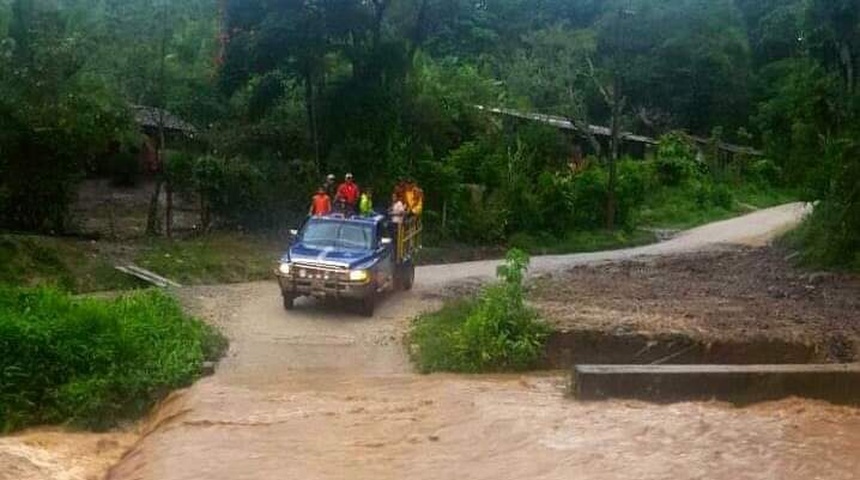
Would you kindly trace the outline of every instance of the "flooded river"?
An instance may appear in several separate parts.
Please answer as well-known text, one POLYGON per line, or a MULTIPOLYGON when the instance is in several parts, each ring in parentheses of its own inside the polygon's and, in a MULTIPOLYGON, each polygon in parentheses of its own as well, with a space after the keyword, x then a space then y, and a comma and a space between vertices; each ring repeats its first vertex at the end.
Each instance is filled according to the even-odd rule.
MULTIPOLYGON (((401 339, 412 315, 434 306, 433 294, 448 280, 492 273, 493 263, 426 268, 419 271, 419 290, 387 299, 372 320, 338 310, 303 304, 296 311, 284 312, 274 283, 191 289, 182 294, 202 314, 219 324, 231 339, 231 350, 214 375, 171 397, 141 426, 140 438, 108 473, 110 480, 180 480, 180 479, 860 479, 860 410, 795 399, 740 409, 721 404, 686 403, 665 407, 634 402, 577 403, 566 397, 564 373, 516 376, 420 376, 411 372, 401 339)), ((0 479, 36 478, 90 480, 93 471, 42 471, 46 475, 16 476, 9 463, 42 453, 16 450, 22 442, 6 438, 6 447, 0 444, 0 479)), ((536 268, 554 268, 569 263, 625 257, 631 252, 541 259, 536 268)), ((758 217, 728 229, 758 239, 758 217)), ((83 457, 114 462, 115 450, 78 450, 83 457)), ((698 243, 680 240, 677 247, 704 244, 704 237, 715 237, 713 231, 702 232, 698 243)), ((666 245, 656 247, 655 254, 670 250, 666 245)))
POLYGON ((216 375, 171 398, 149 422, 150 431, 110 474, 112 480, 235 479, 301 478, 306 479, 428 479, 451 478, 490 479, 697 479, 857 479, 860 473, 860 410, 801 400, 790 400, 740 409, 720 404, 684 404, 660 406, 631 402, 579 403, 565 397, 566 377, 563 373, 519 376, 422 376, 411 373, 399 338, 409 317, 430 304, 419 291, 387 300, 376 319, 364 319, 336 310, 307 305, 286 314, 280 307, 275 284, 263 283, 200 292, 197 301, 216 310, 239 306, 220 320, 233 340, 232 350, 216 375))
POLYGON ((115 479, 260 479, 283 478, 324 479, 427 479, 452 478, 489 479, 667 479, 856 479, 860 473, 860 417, 857 412, 804 401, 788 401, 739 410, 722 405, 686 404, 664 407, 631 403, 577 404, 563 398, 563 377, 462 379, 446 377, 330 378, 326 385, 318 385, 317 378, 283 377, 290 385, 256 390, 212 380, 171 406, 162 415, 175 415, 141 443, 110 475, 115 479))

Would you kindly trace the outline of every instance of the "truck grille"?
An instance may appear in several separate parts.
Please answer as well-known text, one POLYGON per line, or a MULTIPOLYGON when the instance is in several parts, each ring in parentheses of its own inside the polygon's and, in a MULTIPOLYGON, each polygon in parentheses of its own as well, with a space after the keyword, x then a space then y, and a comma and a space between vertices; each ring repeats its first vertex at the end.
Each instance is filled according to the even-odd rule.
POLYGON ((310 280, 335 282, 348 280, 348 271, 346 268, 321 266, 315 266, 300 264, 295 264, 293 270, 294 277, 299 280, 310 280))

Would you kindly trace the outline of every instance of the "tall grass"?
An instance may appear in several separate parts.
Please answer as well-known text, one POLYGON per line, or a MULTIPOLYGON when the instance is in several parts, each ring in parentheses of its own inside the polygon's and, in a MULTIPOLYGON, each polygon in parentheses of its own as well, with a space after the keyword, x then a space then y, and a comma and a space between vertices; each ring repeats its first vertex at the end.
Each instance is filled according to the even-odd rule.
POLYGON ((203 362, 220 356, 227 342, 210 326, 185 314, 175 299, 159 291, 140 291, 112 300, 72 297, 52 288, 26 289, 0 286, 0 431, 6 432, 31 425, 65 423, 87 428, 100 429, 108 428, 123 420, 137 417, 172 390, 189 384, 200 375, 203 362))
POLYGON ((247 235, 220 233, 199 238, 180 240, 154 240, 143 246, 137 257, 137 262, 142 266, 166 277, 184 284, 204 284, 227 283, 262 280, 271 277, 273 262, 281 256, 286 247, 286 242, 261 235, 247 235))
POLYGON ((410 332, 411 356, 420 371, 427 373, 437 371, 465 372, 470 373, 523 370, 537 366, 544 353, 544 344, 548 334, 548 328, 539 318, 537 313, 525 304, 523 283, 528 261, 527 255, 518 250, 511 250, 507 255, 505 264, 499 268, 500 281, 484 288, 476 299, 464 299, 449 303, 437 312, 424 315, 416 319, 410 332))
POLYGON ((28 235, 0 234, 0 284, 36 286, 41 285, 52 285, 67 291, 79 293, 97 291, 128 289, 140 287, 140 282, 115 270, 111 261, 104 255, 96 244, 75 239, 28 235))

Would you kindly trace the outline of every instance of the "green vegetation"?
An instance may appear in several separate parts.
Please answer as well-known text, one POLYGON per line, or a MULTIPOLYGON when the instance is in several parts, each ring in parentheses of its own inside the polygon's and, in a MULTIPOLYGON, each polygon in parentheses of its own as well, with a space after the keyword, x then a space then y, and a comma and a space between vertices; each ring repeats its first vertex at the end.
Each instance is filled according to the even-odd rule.
POLYGON ((137 257, 139 265, 179 283, 190 285, 245 282, 272 278, 275 261, 282 255, 286 245, 281 242, 263 237, 244 235, 231 235, 219 234, 200 238, 177 241, 155 240, 145 243, 137 257))
MULTIPOLYGON (((835 213, 831 211, 819 212, 808 219, 796 230, 788 233, 782 240, 788 246, 802 250, 801 263, 814 268, 819 268, 823 266, 839 271, 860 272, 860 252, 855 252, 852 259, 849 252, 833 250, 833 245, 842 243, 851 238, 842 231, 833 228, 833 223, 840 225, 832 218, 828 218, 835 213)), ((828 209, 833 208, 827 205, 817 207, 828 209)), ((841 228, 845 228, 844 223, 841 228)))
POLYGON ((0 287, 0 431, 6 432, 31 425, 50 423, 65 423, 98 429, 111 427, 121 420, 136 418, 173 389, 187 386, 200 375, 203 362, 219 358, 226 345, 225 340, 209 326, 184 314, 176 300, 158 291, 142 291, 111 300, 75 298, 51 288, 27 289, 0 287))
MULTIPOLYGON (((230 0, 220 4, 214 0, 98 2, 11 0, 0 6, 0 228, 28 232, 64 232, 70 230, 69 204, 82 177, 110 175, 127 184, 142 174, 137 156, 145 143, 129 104, 163 107, 198 126, 193 140, 169 138, 169 147, 185 154, 171 155, 162 171, 149 173, 176 195, 189 196, 201 207, 200 228, 275 231, 301 217, 312 189, 328 173, 355 172, 360 183, 387 193, 399 176, 414 176, 426 191, 426 227, 442 240, 473 245, 508 245, 521 235, 563 244, 570 237, 603 230, 633 232, 642 227, 684 227, 781 200, 784 191, 822 202, 805 236, 810 258, 833 266, 853 261, 860 246, 860 183, 858 63, 860 59, 860 11, 855 0, 569 0, 472 2, 464 0, 349 0, 334 2, 230 0), (569 118, 576 132, 476 109, 478 105, 544 113, 569 118), (663 139, 655 154, 623 135, 624 131, 663 139), (761 148, 764 159, 744 149, 726 148, 725 142, 761 148), (635 166, 626 156, 650 159, 648 169, 635 166), (697 136, 695 145, 682 142, 686 134, 697 136)), ((162 224, 156 207, 149 223, 162 224)))
POLYGON ((53 286, 69 292, 81 293, 85 292, 128 289, 141 286, 137 281, 117 271, 95 244, 85 241, 30 235, 0 235, 0 284, 5 284, 24 286, 53 286))
POLYGON ((83 293, 134 289, 146 286, 143 282, 115 270, 115 265, 135 264, 183 284, 190 285, 244 282, 271 278, 274 263, 284 251, 284 242, 270 236, 217 233, 202 237, 169 241, 165 239, 146 239, 120 244, 31 235, 18 235, 0 234, 0 284, 23 286, 51 286, 70 293, 83 293))
POLYGON ((522 370, 537 366, 542 357, 548 328, 539 318, 537 313, 525 304, 523 282, 528 263, 526 254, 517 250, 512 250, 507 253, 505 264, 498 269, 499 282, 485 287, 475 299, 459 300, 445 305, 440 311, 424 315, 415 320, 409 337, 413 360, 421 372, 447 371, 477 373, 482 372, 522 370))
POLYGON ((672 188, 658 189, 648 196, 637 214, 637 224, 653 228, 686 229, 750 212, 756 209, 766 208, 796 201, 798 196, 790 192, 781 191, 777 189, 746 184, 730 185, 718 186, 716 191, 703 190, 699 187, 691 188, 672 188))

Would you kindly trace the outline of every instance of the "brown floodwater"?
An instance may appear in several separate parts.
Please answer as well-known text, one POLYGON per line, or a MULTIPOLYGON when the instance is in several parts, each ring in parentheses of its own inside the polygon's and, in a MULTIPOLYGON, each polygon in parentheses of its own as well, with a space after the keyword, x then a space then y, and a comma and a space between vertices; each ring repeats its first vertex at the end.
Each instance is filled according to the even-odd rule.
POLYGON ((121 458, 126 451, 134 445, 137 437, 133 431, 125 432, 95 433, 73 432, 58 428, 36 428, 10 436, 0 438, 0 480, 95 480, 103 478, 105 472, 121 458))
POLYGON ((437 479, 442 478, 497 479, 781 479, 860 479, 860 410, 795 399, 743 408, 717 403, 691 403, 663 406, 634 402, 580 403, 567 398, 564 372, 536 375, 492 376, 417 375, 411 372, 399 337, 411 315, 430 305, 418 291, 385 301, 376 319, 362 319, 340 310, 305 304, 294 312, 282 312, 274 285, 266 283, 199 292, 197 304, 225 312, 227 303, 236 307, 231 314, 221 316, 221 325, 233 340, 231 351, 216 373, 185 392, 174 396, 148 421, 148 433, 108 475, 112 480, 246 479, 296 478, 307 479, 437 479))
MULTIPOLYGON (((214 375, 167 399, 140 427, 140 438, 108 473, 109 480, 249 479, 493 479, 699 479, 860 480, 860 410, 795 399, 740 408, 714 403, 690 403, 662 406, 633 402, 580 403, 567 398, 564 372, 538 375, 488 376, 417 375, 411 372, 401 339, 412 316, 435 305, 437 290, 451 280, 490 275, 496 265, 492 261, 451 266, 422 268, 418 273, 418 290, 386 299, 373 319, 360 318, 342 310, 302 302, 296 311, 283 312, 276 285, 270 283, 191 289, 182 293, 198 312, 216 322, 231 339, 231 350, 214 375)), ((758 238, 798 219, 797 205, 705 228, 662 245, 621 252, 545 258, 534 262, 537 270, 560 268, 571 264, 702 248, 710 242, 758 238)), ((42 456, 58 450, 33 448, 14 458, 33 458, 29 479, 90 480, 92 472, 41 468, 42 456)), ((19 440, 0 445, 0 479, 18 479, 3 455, 21 453, 19 440)), ((82 457, 113 462, 115 455, 80 445, 82 457)))
POLYGON ((419 377, 411 375, 372 377, 284 375, 279 384, 262 387, 211 379, 181 397, 174 398, 158 415, 159 428, 144 439, 111 474, 112 479, 258 479, 281 478, 326 479, 357 478, 380 479, 436 479, 440 478, 509 479, 533 478, 548 479, 697 479, 860 479, 860 411, 810 401, 790 400, 741 409, 719 404, 684 404, 660 406, 629 402, 581 404, 564 397, 564 376, 489 377, 469 378, 442 376, 419 377))

